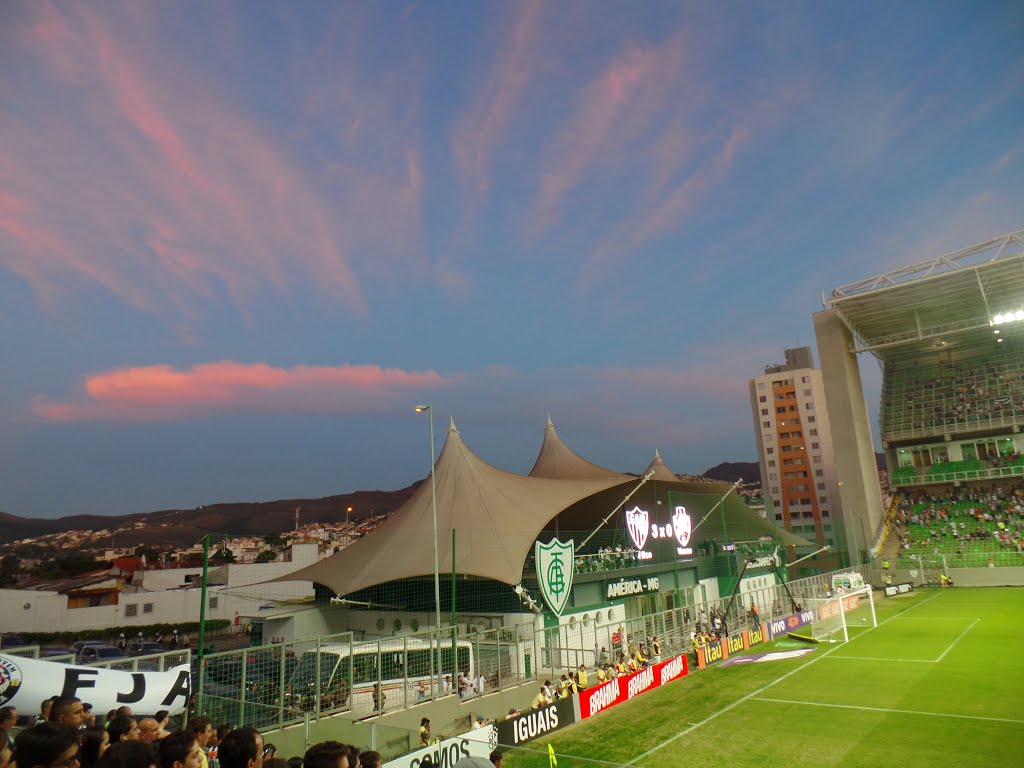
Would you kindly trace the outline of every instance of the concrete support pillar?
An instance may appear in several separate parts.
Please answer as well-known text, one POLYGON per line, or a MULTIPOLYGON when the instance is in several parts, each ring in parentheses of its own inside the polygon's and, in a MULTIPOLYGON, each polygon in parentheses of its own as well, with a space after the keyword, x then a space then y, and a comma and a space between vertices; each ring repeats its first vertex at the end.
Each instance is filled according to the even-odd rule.
POLYGON ((858 562, 856 552, 870 548, 884 514, 879 486, 870 421, 863 392, 859 368, 851 334, 836 312, 827 309, 813 315, 824 389, 831 429, 847 550, 853 563, 858 562))

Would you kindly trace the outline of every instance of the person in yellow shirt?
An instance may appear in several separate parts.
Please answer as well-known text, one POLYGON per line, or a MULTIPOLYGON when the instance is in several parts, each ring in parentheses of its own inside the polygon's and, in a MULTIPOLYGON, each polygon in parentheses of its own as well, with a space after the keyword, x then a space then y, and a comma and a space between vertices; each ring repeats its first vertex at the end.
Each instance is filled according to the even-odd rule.
POLYGON ((637 656, 635 654, 630 656, 627 666, 628 672, 634 672, 639 671, 639 665, 637 660, 637 656))
POLYGON ((604 666, 599 666, 596 671, 597 683, 599 685, 606 683, 609 677, 604 666))
POLYGON ((578 674, 578 687, 582 690, 588 688, 588 676, 586 670, 585 664, 580 664, 578 674))
POLYGON ((657 637, 655 637, 652 642, 652 646, 654 661, 658 664, 661 660, 661 645, 657 637))
POLYGON ((539 709, 545 706, 549 703, 544 686, 539 689, 539 693, 532 699, 531 706, 533 710, 539 709))

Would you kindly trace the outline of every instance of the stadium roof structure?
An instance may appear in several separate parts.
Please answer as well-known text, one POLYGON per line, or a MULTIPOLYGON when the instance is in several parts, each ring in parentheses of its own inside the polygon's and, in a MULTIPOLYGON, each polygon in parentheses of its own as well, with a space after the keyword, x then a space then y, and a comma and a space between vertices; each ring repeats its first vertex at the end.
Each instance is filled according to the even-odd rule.
POLYGON ((613 478, 621 481, 632 480, 631 476, 609 470, 591 462, 576 453, 564 443, 557 433, 549 415, 546 423, 544 437, 540 451, 529 475, 533 477, 560 479, 604 479, 613 478))
POLYGON ((678 482, 679 478, 668 468, 660 454, 656 448, 654 457, 648 467, 641 474, 645 476, 652 472, 652 479, 665 482, 678 482))
MULTIPOLYGON (((558 478, 532 477, 504 471, 485 462, 468 449, 453 422, 434 468, 438 531, 457 530, 455 571, 461 575, 482 577, 515 586, 521 580, 524 561, 546 524, 563 509, 588 496, 636 478, 614 475, 597 478, 558 478)), ((432 489, 430 481, 422 483, 412 497, 381 525, 340 552, 273 581, 312 580, 344 596, 376 584, 434 574, 432 489)), ((440 536, 437 546, 441 573, 451 574, 452 546, 448 536, 440 536)))
MULTIPOLYGON (((514 474, 488 464, 466 446, 453 422, 449 427, 444 445, 434 467, 438 531, 457 530, 455 572, 461 576, 481 577, 513 586, 521 581, 524 565, 537 537, 557 519, 572 519, 589 530, 621 501, 623 489, 635 486, 641 478, 601 469, 574 453, 557 436, 549 418, 538 463, 559 475, 553 478, 514 474), (588 476, 596 468, 603 476, 588 476)), ((411 498, 376 529, 336 554, 271 581, 276 582, 307 580, 323 585, 343 596, 385 583, 434 575, 433 536, 434 527, 432 490, 430 481, 422 483, 411 498)), ((757 525, 758 536, 773 531, 787 545, 805 546, 810 543, 766 522, 732 493, 722 513, 736 522, 757 525)), ((709 510, 730 485, 681 483, 661 462, 661 467, 671 479, 651 478, 682 493, 698 489, 709 510)), ((452 541, 447 535, 438 537, 439 574, 452 573, 452 541)), ((651 466, 655 468, 661 456, 657 454, 651 466)))
POLYGON ((1024 337, 1024 229, 937 258, 833 289, 827 300, 823 297, 826 308, 834 310, 854 336, 855 352, 871 352, 886 362, 963 350, 986 355, 994 352, 996 330, 1006 339, 1018 342, 1024 337))

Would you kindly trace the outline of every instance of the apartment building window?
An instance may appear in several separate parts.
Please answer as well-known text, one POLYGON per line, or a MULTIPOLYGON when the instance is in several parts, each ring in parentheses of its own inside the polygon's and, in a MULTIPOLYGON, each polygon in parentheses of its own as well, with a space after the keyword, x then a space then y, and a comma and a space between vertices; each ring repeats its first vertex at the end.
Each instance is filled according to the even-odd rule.
POLYGON ((821 463, 821 456, 816 455, 812 457, 812 459, 813 463, 817 464, 821 463))
POLYGON ((830 511, 826 509, 822 509, 821 512, 821 516, 824 518, 829 518, 830 516, 830 511))
POLYGON ((811 415, 807 417, 808 422, 811 423, 815 422, 816 420, 815 416, 813 415, 811 415))
POLYGON ((802 517, 806 519, 813 519, 813 511, 806 511, 802 512, 802 517))
POLYGON ((138 615, 138 604, 129 604, 125 606, 125 617, 134 617, 138 615))
POLYGON ((768 429, 770 429, 771 423, 770 421, 765 421, 761 424, 763 424, 763 428, 768 429))
POLYGON ((805 384, 809 383, 810 380, 808 376, 805 376, 801 378, 801 383, 805 384))
POLYGON ((827 502, 827 497, 823 496, 819 496, 819 501, 820 503, 824 503, 827 502))
POLYGON ((757 385, 757 389, 760 391, 764 391, 766 387, 764 382, 758 382, 757 385))
POLYGON ((219 597, 211 596, 209 599, 209 609, 217 609, 219 602, 219 597))
POLYGON ((776 513, 775 515, 775 519, 778 521, 782 521, 783 517, 784 516, 780 513, 776 513))
POLYGON ((777 413, 782 414, 786 413, 786 409, 783 405, 783 407, 777 407, 776 410, 777 413))
POLYGON ((811 444, 811 448, 814 449, 818 449, 819 447, 819 443, 815 442, 812 442, 811 444))
POLYGON ((775 453, 774 452, 774 448, 773 447, 769 447, 766 449, 766 453, 771 454, 775 453))
POLYGON ((815 470, 815 475, 819 477, 822 477, 823 475, 823 471, 822 469, 819 469, 815 470))
POLYGON ((809 430, 809 435, 812 436, 817 436, 818 432, 816 428, 813 428, 809 430))
POLYGON ((768 462, 768 466, 770 467, 774 467, 777 465, 776 464, 775 460, 769 460, 768 462))
POLYGON ((775 486, 773 486, 771 490, 772 494, 776 497, 779 493, 779 487, 775 486))
POLYGON ((796 405, 792 405, 787 408, 791 412, 795 412, 799 409, 796 405))
POLYGON ((770 476, 770 480, 773 481, 777 481, 778 477, 777 473, 771 473, 770 476))
POLYGON ((810 397, 812 393, 810 389, 806 389, 804 390, 803 391, 803 395, 806 397, 810 397))
POLYGON ((761 415, 764 416, 768 416, 769 414, 769 410, 765 408, 766 409, 761 409, 761 415))
POLYGON ((154 603, 143 603, 143 614, 152 614, 154 610, 154 603))
POLYGON ((825 490, 825 484, 823 483, 818 483, 817 486, 819 490, 825 490))
POLYGON ((767 399, 765 395, 761 395, 759 398, 759 402, 764 403, 765 403, 767 399))

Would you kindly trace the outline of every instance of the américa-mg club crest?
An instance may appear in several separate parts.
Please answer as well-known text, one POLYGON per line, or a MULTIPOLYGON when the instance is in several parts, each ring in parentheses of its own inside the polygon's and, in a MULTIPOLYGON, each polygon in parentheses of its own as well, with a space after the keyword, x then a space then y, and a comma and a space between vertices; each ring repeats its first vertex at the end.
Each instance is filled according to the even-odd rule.
POLYGON ((574 573, 574 540, 563 543, 556 537, 546 544, 536 541, 535 546, 535 556, 538 582, 545 602, 556 616, 560 616, 566 606, 571 590, 574 573))

